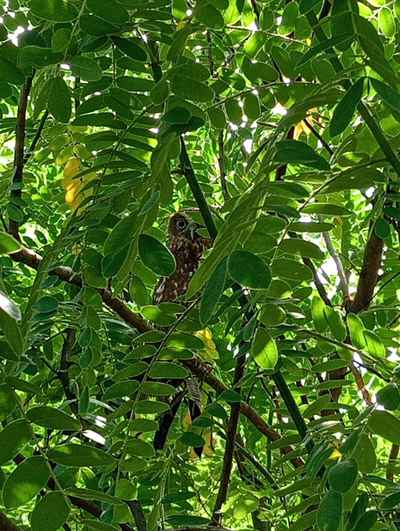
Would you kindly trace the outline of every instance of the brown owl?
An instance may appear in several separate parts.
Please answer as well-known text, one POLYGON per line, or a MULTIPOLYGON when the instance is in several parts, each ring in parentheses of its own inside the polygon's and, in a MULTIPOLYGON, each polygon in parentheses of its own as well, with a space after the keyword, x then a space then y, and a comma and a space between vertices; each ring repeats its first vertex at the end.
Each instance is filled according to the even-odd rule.
POLYGON ((177 212, 170 218, 168 230, 170 251, 174 255, 176 262, 176 269, 174 273, 168 277, 162 278, 156 288, 154 295, 154 303, 158 304, 162 302, 167 302, 174 301, 185 293, 191 278, 199 266, 204 251, 212 245, 211 240, 201 236, 197 231, 200 226, 191 219, 185 213, 177 212))

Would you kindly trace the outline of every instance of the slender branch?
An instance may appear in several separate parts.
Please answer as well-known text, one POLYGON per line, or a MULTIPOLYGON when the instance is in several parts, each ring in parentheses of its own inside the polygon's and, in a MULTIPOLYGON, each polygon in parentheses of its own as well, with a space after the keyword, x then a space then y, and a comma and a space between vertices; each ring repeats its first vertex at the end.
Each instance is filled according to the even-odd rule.
MULTIPOLYGON (((220 524, 222 520, 222 506, 226 502, 233 462, 236 439, 236 434, 239 422, 240 412, 240 404, 232 404, 226 432, 226 441, 221 474, 219 489, 213 510, 212 522, 216 524, 220 524)), ((240 388, 239 383, 242 379, 244 375, 246 359, 246 349, 238 354, 236 363, 233 384, 236 391, 240 394, 240 388)))
POLYGON ((305 117, 303 121, 305 124, 319 141, 320 141, 323 146, 329 154, 331 156, 335 153, 332 149, 322 136, 317 130, 305 117))
POLYGON ((220 179, 221 187, 223 195, 225 201, 229 200, 230 196, 227 187, 226 176, 225 165, 224 142, 224 132, 220 131, 218 138, 219 153, 218 154, 218 162, 220 174, 220 179))
POLYGON ((331 306, 332 306, 332 302, 328 296, 324 286, 321 281, 318 275, 318 272, 314 265, 312 261, 309 257, 303 257, 303 263, 311 269, 313 273, 314 281, 315 286, 321 298, 325 303, 326 305, 331 306))
MULTIPOLYGON (((278 371, 272 375, 272 378, 279 391, 281 396, 302 439, 306 438, 308 434, 308 430, 303 417, 300 412, 300 411, 286 382, 281 373, 278 371)), ((308 451, 311 451, 314 445, 311 440, 305 441, 305 445, 308 451)))
POLYGON ((147 531, 147 524, 145 516, 140 501, 136 500, 131 500, 133 501, 127 501, 127 503, 129 507, 133 517, 138 531, 147 531))
POLYGON ((343 266, 342 262, 334 247, 332 241, 328 232, 323 232, 322 235, 326 245, 328 251, 335 263, 339 279, 339 286, 343 294, 344 300, 348 300, 349 296, 349 288, 347 278, 343 266))
MULTIPOLYGON (((11 186, 11 192, 10 196, 11 202, 17 204, 22 195, 23 172, 25 155, 24 151, 25 147, 26 119, 26 114, 29 95, 32 85, 33 75, 27 78, 25 83, 21 89, 17 113, 15 136, 14 167, 11 186)), ((14 220, 10 220, 9 225, 9 231, 15 238, 19 240, 19 223, 14 220)))
POLYGON ((66 333, 61 353, 61 355, 59 371, 57 371, 57 375, 61 383, 66 397, 69 401, 71 410, 76 414, 78 414, 78 406, 75 394, 71 390, 68 371, 69 366, 69 362, 71 355, 72 349, 75 342, 75 333, 74 329, 70 328, 66 330, 66 333))
POLYGON ((188 155, 183 137, 180 138, 181 144, 180 161, 183 172, 195 199, 203 218, 203 219, 211 238, 215 239, 217 235, 217 229, 206 200, 199 184, 194 173, 193 168, 188 155))
POLYGON ((24 158, 24 164, 26 164, 35 150, 39 141, 49 114, 50 113, 46 110, 43 114, 41 119, 37 130, 29 148, 26 152, 24 158))
POLYGON ((399 454, 399 445, 393 444, 390 451, 388 463, 387 468, 386 477, 389 481, 393 481, 394 478, 393 465, 399 454))

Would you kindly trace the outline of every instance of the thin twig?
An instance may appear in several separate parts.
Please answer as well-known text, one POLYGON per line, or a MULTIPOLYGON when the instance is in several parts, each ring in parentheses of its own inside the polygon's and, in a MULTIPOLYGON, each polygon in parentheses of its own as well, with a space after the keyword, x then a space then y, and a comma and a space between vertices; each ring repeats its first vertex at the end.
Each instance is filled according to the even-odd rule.
POLYGON ((49 114, 50 113, 46 110, 43 114, 41 119, 37 130, 31 144, 29 148, 26 152, 24 158, 24 164, 26 164, 34 152, 40 139, 42 133, 47 119, 49 114))
POLYGON ((222 192, 225 201, 229 200, 230 196, 228 191, 226 179, 225 161, 224 146, 224 131, 220 131, 218 137, 218 144, 219 148, 218 157, 218 161, 220 176, 220 180, 222 192))
POLYGON ((327 142, 325 140, 320 134, 307 119, 305 117, 303 121, 305 124, 310 130, 314 135, 321 143, 328 153, 332 156, 334 152, 327 142))

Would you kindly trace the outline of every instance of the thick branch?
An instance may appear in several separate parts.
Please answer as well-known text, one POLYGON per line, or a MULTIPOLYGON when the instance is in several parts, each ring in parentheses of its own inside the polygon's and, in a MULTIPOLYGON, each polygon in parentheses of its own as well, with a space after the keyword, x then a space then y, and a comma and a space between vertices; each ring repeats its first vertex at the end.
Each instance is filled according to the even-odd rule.
POLYGON ((353 300, 349 305, 349 311, 356 313, 368 308, 373 296, 376 285, 378 281, 378 272, 381 264, 383 249, 383 240, 377 237, 372 230, 365 248, 362 268, 360 274, 356 293, 353 300))
POLYGON ((133 500, 131 501, 127 501, 127 503, 129 507, 133 517, 138 531, 147 531, 147 524, 145 516, 143 512, 142 506, 140 502, 137 500, 133 500))
POLYGON ((20 528, 18 527, 10 520, 7 517, 4 513, 0 512, 0 530, 3 531, 20 531, 20 528))
MULTIPOLYGON (((18 107, 16 124, 15 137, 14 166, 11 188, 11 202, 15 202, 17 204, 22 195, 23 172, 25 155, 24 151, 25 145, 26 114, 29 94, 31 89, 33 76, 27 78, 21 90, 18 107)), ((10 220, 9 227, 9 232, 17 239, 19 239, 19 226, 18 222, 14 220, 10 220)))

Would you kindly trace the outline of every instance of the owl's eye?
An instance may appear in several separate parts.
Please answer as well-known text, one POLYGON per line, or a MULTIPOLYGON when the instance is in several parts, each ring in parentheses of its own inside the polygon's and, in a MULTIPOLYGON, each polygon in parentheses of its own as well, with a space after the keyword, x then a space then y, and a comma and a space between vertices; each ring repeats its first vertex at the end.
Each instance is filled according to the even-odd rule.
POLYGON ((180 231, 182 231, 186 229, 187 225, 187 223, 185 219, 184 218, 180 218, 176 220, 176 229, 180 231))

